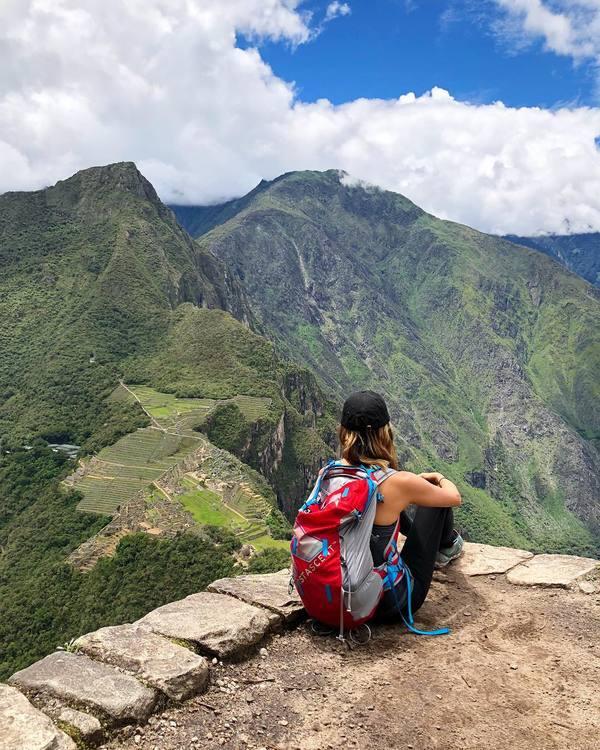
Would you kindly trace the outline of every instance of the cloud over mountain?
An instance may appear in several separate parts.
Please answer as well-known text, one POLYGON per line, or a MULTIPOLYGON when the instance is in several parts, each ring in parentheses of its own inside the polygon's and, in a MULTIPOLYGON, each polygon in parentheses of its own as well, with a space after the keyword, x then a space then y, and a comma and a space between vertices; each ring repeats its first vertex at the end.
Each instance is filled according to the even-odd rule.
MULTIPOLYGON (((550 110, 461 102, 439 87, 420 95, 404 93, 395 99, 358 99, 337 106, 325 99, 310 103, 300 101, 293 84, 280 79, 260 57, 260 40, 267 39, 294 45, 310 43, 323 20, 305 11, 299 0, 153 0, 103 3, 98 0, 7 0, 0 10, 0 190, 40 188, 89 165, 134 159, 168 202, 208 202, 242 194, 260 180, 292 169, 340 167, 354 176, 403 193, 433 213, 490 231, 530 234, 540 231, 583 231, 600 229, 600 150, 594 140, 600 133, 600 109, 583 107, 550 110), (245 49, 235 44, 239 33, 252 43, 245 49)), ((333 23, 345 23, 340 9, 348 4, 340 3, 333 23)))

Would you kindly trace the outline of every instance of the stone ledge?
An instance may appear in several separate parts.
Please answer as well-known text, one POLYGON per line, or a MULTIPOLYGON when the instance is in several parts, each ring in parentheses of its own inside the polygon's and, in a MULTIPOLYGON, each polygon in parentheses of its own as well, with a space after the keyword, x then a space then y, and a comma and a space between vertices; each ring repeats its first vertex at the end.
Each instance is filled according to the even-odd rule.
MULTIPOLYGON (((92 743, 102 731, 98 718, 110 729, 133 722, 142 724, 164 704, 164 694, 175 701, 184 700, 203 690, 208 680, 209 666, 205 658, 166 639, 181 639, 212 655, 237 659, 243 657, 269 633, 287 623, 293 623, 304 611, 296 592, 288 594, 289 571, 282 570, 274 574, 248 575, 214 581, 206 591, 160 607, 144 616, 137 623, 102 628, 79 638, 75 645, 87 653, 56 652, 12 676, 10 682, 23 690, 48 716, 41 712, 13 687, 0 685, 0 750, 75 750, 73 741, 51 723, 50 718, 76 728, 92 743), (119 669, 131 672, 153 687, 146 687, 131 674, 124 673, 119 669), (15 705, 17 714, 30 718, 13 720, 15 705)), ((600 582, 600 560, 562 555, 535 555, 523 550, 466 543, 464 555, 450 567, 468 577, 507 573, 508 580, 519 585, 559 586, 579 589, 588 593, 598 590, 600 582)))
POLYGON ((14 687, 0 684, 0 749, 5 750, 77 750, 76 746, 72 739, 57 728, 47 716, 32 705, 27 698, 14 687))
POLYGON ((216 580, 207 587, 208 591, 221 594, 227 594, 252 605, 262 607, 280 616, 286 624, 293 624, 301 618, 305 611, 302 603, 295 589, 289 594, 289 584, 290 572, 287 568, 275 573, 265 574, 253 574, 216 580))
POLYGON ((136 622, 161 635, 191 642, 207 653, 223 658, 239 658, 261 640, 272 627, 271 619, 265 611, 229 596, 208 592, 202 592, 157 608, 136 622))
POLYGON ((465 542, 463 555, 451 564, 454 569, 468 576, 499 574, 503 574, 523 561, 533 557, 533 552, 505 547, 497 547, 490 545, 465 542))
POLYGON ((95 659, 128 670, 150 685, 160 690, 173 700, 181 701, 201 692, 205 689, 208 682, 209 668, 207 660, 189 650, 166 639, 139 625, 125 625, 106 627, 80 637, 75 643, 76 648, 95 659))
POLYGON ((67 704, 71 704, 75 707, 82 705, 99 714, 109 725, 115 725, 145 721, 150 715, 157 704, 158 694, 155 690, 145 687, 132 676, 123 673, 112 667, 95 661, 84 655, 67 652, 55 652, 9 677, 9 684, 16 686, 35 699, 42 701, 46 697, 54 697, 67 704))
POLYGON ((508 582, 517 585, 536 585, 548 587, 554 587, 569 588, 575 585, 578 581, 595 572, 600 573, 600 561, 594 559, 567 555, 549 554, 539 554, 513 568, 507 575, 508 582))

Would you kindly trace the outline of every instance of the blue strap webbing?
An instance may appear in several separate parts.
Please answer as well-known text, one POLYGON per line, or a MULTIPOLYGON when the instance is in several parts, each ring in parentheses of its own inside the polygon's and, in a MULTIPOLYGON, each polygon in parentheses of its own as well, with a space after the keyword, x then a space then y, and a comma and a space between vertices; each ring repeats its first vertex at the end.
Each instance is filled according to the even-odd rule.
POLYGON ((414 626, 414 620, 412 610, 412 593, 411 574, 409 568, 401 557, 399 558, 400 566, 404 568, 404 576, 406 580, 407 592, 407 601, 408 621, 404 616, 401 610, 401 607, 391 574, 390 568, 396 568, 396 566, 388 566, 388 570, 387 574, 390 585, 397 609, 406 627, 412 632, 419 635, 436 636, 450 633, 450 629, 446 627, 429 631, 424 631, 419 629, 414 626))
POLYGON ((370 481, 370 493, 375 485, 370 476, 377 470, 375 468, 361 464, 358 466, 350 466, 342 463, 332 458, 325 465, 310 495, 306 501, 299 510, 305 511, 312 505, 318 501, 321 485, 326 475, 332 470, 334 475, 344 475, 344 470, 349 470, 348 475, 352 477, 356 476, 356 469, 365 472, 367 477, 370 481))

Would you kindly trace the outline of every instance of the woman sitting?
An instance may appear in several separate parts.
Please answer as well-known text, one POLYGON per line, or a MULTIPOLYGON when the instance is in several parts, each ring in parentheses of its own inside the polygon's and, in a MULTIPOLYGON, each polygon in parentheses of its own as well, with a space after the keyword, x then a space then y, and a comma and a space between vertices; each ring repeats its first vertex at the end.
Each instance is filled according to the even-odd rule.
MULTIPOLYGON (((370 390, 363 390, 351 394, 344 403, 338 433, 340 444, 340 463, 355 466, 360 464, 384 468, 377 480, 380 501, 377 506, 370 542, 375 566, 384 563, 386 550, 400 518, 400 532, 407 537, 400 555, 412 574, 411 599, 412 612, 418 610, 426 599, 435 567, 445 566, 460 555, 463 549, 463 537, 454 529, 453 508, 461 505, 461 496, 454 483, 438 472, 425 472, 420 474, 398 469, 398 461, 388 409, 382 396, 370 390), (413 513, 408 512, 409 505, 416 506, 413 513)), ((403 613, 407 617, 407 583, 405 575, 394 588, 385 592, 376 614, 385 618, 403 613)))

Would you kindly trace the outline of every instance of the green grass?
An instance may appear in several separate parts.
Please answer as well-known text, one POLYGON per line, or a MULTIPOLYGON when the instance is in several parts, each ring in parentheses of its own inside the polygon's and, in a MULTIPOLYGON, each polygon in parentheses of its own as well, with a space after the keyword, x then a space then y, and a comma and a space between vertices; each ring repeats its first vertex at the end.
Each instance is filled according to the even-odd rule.
POLYGON ((137 396, 145 410, 164 426, 170 426, 186 416, 197 415, 202 419, 212 409, 217 402, 215 399, 187 398, 178 398, 173 394, 163 393, 147 386, 139 385, 128 385, 131 391, 137 396))
POLYGON ((251 540, 252 546, 261 551, 267 549, 280 549, 289 551, 290 547, 290 542, 286 540, 277 540, 266 534, 251 540))
POLYGON ((224 505, 219 495, 198 485, 192 481, 186 478, 183 485, 188 488, 186 492, 178 496, 179 500, 193 517, 195 521, 201 525, 211 525, 220 526, 233 531, 238 531, 246 525, 243 520, 224 505))
POLYGON ((182 482, 185 492, 177 497, 197 523, 203 526, 219 526, 233 532, 240 541, 249 543, 259 550, 270 548, 285 549, 289 548, 289 542, 285 540, 276 540, 271 537, 266 523, 266 518, 273 508, 264 498, 255 496, 252 490, 247 486, 239 487, 232 500, 226 505, 220 495, 208 489, 187 475, 182 482))

